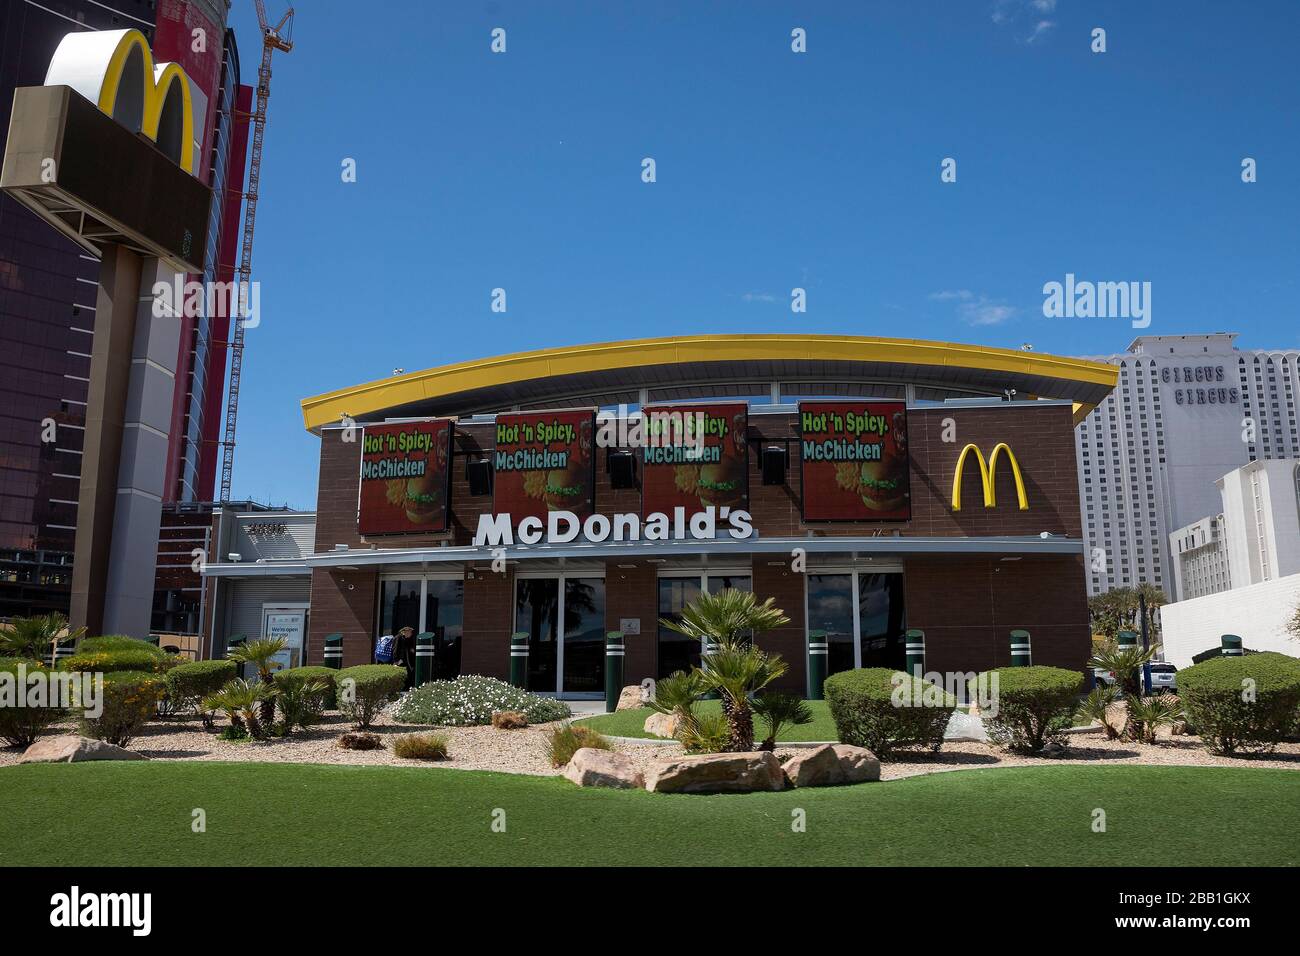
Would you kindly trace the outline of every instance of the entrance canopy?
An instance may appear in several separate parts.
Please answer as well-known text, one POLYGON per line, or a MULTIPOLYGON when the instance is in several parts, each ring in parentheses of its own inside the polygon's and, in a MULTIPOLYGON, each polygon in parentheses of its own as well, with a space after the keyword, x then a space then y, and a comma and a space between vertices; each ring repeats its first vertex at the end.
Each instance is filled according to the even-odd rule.
MULTIPOLYGON (((1085 543, 1077 538, 1051 535, 953 538, 888 536, 803 538, 764 538, 583 543, 560 545, 511 546, 500 549, 506 561, 524 568, 566 567, 622 558, 656 561, 678 567, 717 565, 728 566, 757 554, 789 559, 794 548, 803 549, 813 567, 821 560, 888 560, 921 555, 994 555, 1015 556, 1085 553, 1085 543)), ((216 563, 203 565, 204 575, 223 577, 302 575, 316 568, 343 570, 365 569, 378 571, 443 567, 449 570, 492 562, 494 548, 449 546, 399 549, 336 549, 286 561, 260 561, 256 563, 216 563)))

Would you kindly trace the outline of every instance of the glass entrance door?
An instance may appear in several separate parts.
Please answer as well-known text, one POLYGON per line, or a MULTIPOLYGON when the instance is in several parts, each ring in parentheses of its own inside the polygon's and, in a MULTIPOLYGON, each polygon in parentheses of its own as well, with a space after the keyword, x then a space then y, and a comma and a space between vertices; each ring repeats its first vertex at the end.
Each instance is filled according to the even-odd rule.
POLYGON ((574 574, 545 577, 520 577, 516 584, 515 630, 529 633, 529 649, 527 687, 532 692, 577 698, 602 696, 604 691, 605 638, 605 583, 603 577, 574 574), (560 621, 564 622, 562 640, 556 639, 560 621))
POLYGON ((386 578, 381 580, 379 608, 376 637, 394 634, 408 626, 417 634, 428 632, 434 635, 434 655, 432 667, 432 680, 453 680, 460 675, 461 646, 463 631, 463 581, 460 577, 430 576, 415 578, 386 578))
POLYGON ((905 611, 903 574, 895 572, 849 572, 812 573, 807 576, 807 628, 823 631, 828 645, 828 675, 850 669, 885 667, 900 670, 905 666, 905 611))

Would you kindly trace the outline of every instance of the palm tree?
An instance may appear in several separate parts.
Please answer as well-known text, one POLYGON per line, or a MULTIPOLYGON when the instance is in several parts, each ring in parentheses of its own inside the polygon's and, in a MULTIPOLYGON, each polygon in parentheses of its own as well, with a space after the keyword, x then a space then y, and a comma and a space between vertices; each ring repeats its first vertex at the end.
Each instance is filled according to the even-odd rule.
POLYGON ((205 698, 202 705, 205 709, 224 711, 231 722, 232 730, 245 731, 254 739, 264 739, 271 722, 264 720, 266 703, 271 703, 273 718, 276 688, 264 682, 255 683, 241 678, 236 678, 225 685, 218 693, 205 698))
MULTIPOLYGON (((258 673, 259 680, 269 688, 274 684, 273 671, 279 665, 272 659, 288 645, 284 638, 259 638, 247 641, 242 645, 228 651, 227 658, 241 664, 248 663, 254 665, 258 673)), ((260 699, 261 713, 260 719, 262 724, 269 727, 274 720, 275 706, 273 696, 265 696, 260 699)))
POLYGON ((680 738, 683 730, 693 733, 698 730, 697 724, 698 716, 693 707, 703 696, 706 690, 701 681, 699 671, 693 668, 690 672, 678 671, 655 683, 655 697, 649 701, 649 706, 658 713, 665 714, 676 718, 678 731, 676 735, 680 738))
POLYGON ((746 643, 751 635, 786 625, 790 622, 781 609, 774 607, 772 597, 758 605, 752 592, 728 588, 714 594, 703 593, 683 609, 679 620, 661 619, 662 625, 704 643, 723 645, 746 643))
POLYGON ((1096 721, 1100 723, 1108 740, 1118 739, 1119 731, 1110 721, 1109 708, 1120 699, 1118 688, 1110 685, 1098 684, 1080 703, 1076 713, 1076 718, 1081 720, 1096 721))
POLYGON ((776 739, 783 727, 788 724, 796 726, 811 723, 814 717, 806 701, 796 694, 769 691, 758 695, 753 700, 751 705, 753 712, 767 723, 769 732, 758 749, 769 751, 775 750, 776 739))
POLYGON ((683 609, 679 619, 660 619, 661 625, 700 642, 709 651, 701 656, 700 679, 707 689, 717 691, 722 699, 722 707, 731 728, 731 751, 753 750, 753 723, 749 697, 785 673, 788 668, 785 662, 752 646, 752 635, 783 626, 790 622, 770 597, 760 605, 751 592, 728 588, 715 594, 703 593, 683 609))
POLYGON ((68 619, 56 612, 50 614, 15 618, 8 629, 0 631, 0 656, 6 656, 41 660, 49 653, 51 667, 55 664, 54 650, 58 644, 78 640, 85 634, 85 628, 68 629, 68 619))
POLYGON ((1144 649, 1137 645, 1115 646, 1106 647, 1093 655, 1088 666, 1113 673, 1124 695, 1127 715, 1125 735, 1131 738, 1142 734, 1142 723, 1136 712, 1141 706, 1143 691, 1143 667, 1155 657, 1156 650, 1154 646, 1144 649))
POLYGON ((702 657, 699 670, 705 687, 718 692, 722 699, 723 710, 731 729, 731 741, 729 749, 734 752, 748 752, 754 749, 754 732, 752 710, 749 698, 785 673, 789 666, 778 656, 770 655, 749 644, 719 643, 710 654, 702 657))

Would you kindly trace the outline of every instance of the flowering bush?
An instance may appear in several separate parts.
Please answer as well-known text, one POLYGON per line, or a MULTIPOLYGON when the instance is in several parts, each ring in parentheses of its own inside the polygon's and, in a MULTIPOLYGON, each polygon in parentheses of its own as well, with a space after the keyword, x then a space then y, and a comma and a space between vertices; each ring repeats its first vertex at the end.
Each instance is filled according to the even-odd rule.
POLYGON ((165 693, 164 677, 148 672, 117 671, 104 675, 102 713, 97 717, 81 717, 82 734, 122 747, 126 747, 155 713, 159 701, 165 693))
POLYGON ((516 711, 524 714, 530 724, 543 723, 571 717, 570 707, 560 701, 531 694, 499 680, 477 675, 470 675, 451 681, 435 681, 409 691, 400 698, 393 711, 395 718, 403 723, 445 726, 489 725, 494 711, 516 711))

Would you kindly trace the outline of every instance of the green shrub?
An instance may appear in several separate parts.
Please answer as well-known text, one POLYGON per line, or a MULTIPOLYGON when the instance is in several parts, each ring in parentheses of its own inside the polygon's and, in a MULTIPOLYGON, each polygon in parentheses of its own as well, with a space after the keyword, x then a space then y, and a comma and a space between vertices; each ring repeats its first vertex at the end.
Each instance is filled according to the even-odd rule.
POLYGON ((1213 658, 1179 671, 1177 677, 1179 697, 1187 719, 1214 752, 1230 755, 1241 753, 1267 753, 1295 730, 1300 706, 1300 660, 1276 652, 1263 652, 1246 656, 1213 658))
POLYGON ((63 708, 48 706, 26 706, 28 699, 27 688, 19 683, 20 666, 24 675, 40 672, 48 673, 49 669, 43 666, 40 662, 13 658, 0 659, 0 672, 11 676, 0 678, 3 697, 0 697, 0 738, 11 746, 28 747, 64 715, 63 708))
POLYGON ((102 713, 97 717, 81 716, 80 722, 82 734, 123 747, 127 746, 145 724, 154 716, 159 701, 165 693, 165 678, 156 673, 148 672, 115 671, 104 675, 102 697, 102 713))
POLYGON ((706 711, 695 709, 690 720, 679 720, 676 736, 686 752, 692 754, 708 754, 728 751, 731 741, 731 725, 726 715, 720 711, 706 711))
POLYGON ((286 680, 281 674, 277 674, 274 683, 275 695, 274 704, 280 716, 279 734, 286 736, 292 734, 295 728, 305 729, 320 722, 324 713, 326 699, 334 690, 333 680, 325 677, 309 674, 293 674, 286 680))
POLYGON ((825 698, 836 726, 840 742, 867 748, 882 759, 899 749, 925 747, 938 751, 948 722, 958 703, 952 695, 920 679, 886 668, 869 668, 841 672, 828 677, 825 683, 825 698))
POLYGON ((157 644, 124 635, 107 635, 98 637, 84 638, 77 647, 77 655, 86 654, 123 651, 138 651, 151 654, 157 657, 164 657, 169 656, 157 644))
POLYGON ((400 694, 405 683, 406 673, 404 667, 382 664, 372 664, 349 667, 338 671, 336 677, 337 694, 340 711, 352 721, 358 729, 367 729, 388 701, 400 694))
POLYGON ((131 648, 88 652, 81 651, 59 663, 60 668, 65 670, 92 673, 97 672, 106 673, 126 671, 163 673, 182 663, 181 659, 157 652, 131 648))
POLYGON ((532 694, 499 680, 478 675, 468 675, 452 681, 434 681, 411 690, 402 697, 394 711, 395 717, 403 723, 443 726, 473 726, 490 724, 493 711, 516 711, 524 714, 527 720, 534 725, 569 718, 572 714, 568 705, 560 701, 532 694))
POLYGON ((299 682, 314 678, 322 679, 328 683, 324 704, 324 709, 331 710, 336 708, 336 689, 335 680, 340 671, 333 668, 317 665, 309 665, 278 670, 274 672, 274 683, 276 687, 282 687, 295 681, 299 682))
POLYGON ((395 756, 405 759, 436 760, 445 760, 448 756, 448 741, 445 735, 433 733, 418 733, 397 737, 393 744, 393 752, 395 756))
POLYGON ((608 751, 613 750, 613 745, 607 738, 589 727, 565 723, 552 729, 547 740, 546 755, 552 766, 557 768, 565 766, 579 749, 590 748, 608 751))
POLYGON ((211 730, 212 722, 212 712, 201 708, 204 699, 219 692, 226 683, 235 678, 237 670, 235 662, 227 660, 205 660, 182 663, 168 671, 165 680, 168 700, 174 710, 191 709, 203 719, 204 726, 211 730))
POLYGON ((1083 676, 1079 672, 1047 666, 1005 667, 982 673, 977 678, 980 688, 986 688, 993 696, 992 705, 982 717, 991 741, 1010 749, 1020 751, 1039 752, 1049 743, 1064 743, 1066 730, 1072 725, 1083 683, 1083 676))
POLYGON ((338 746, 344 749, 355 750, 369 750, 382 749, 384 745, 382 739, 376 734, 367 732, 357 733, 348 732, 340 736, 337 741, 338 746))

